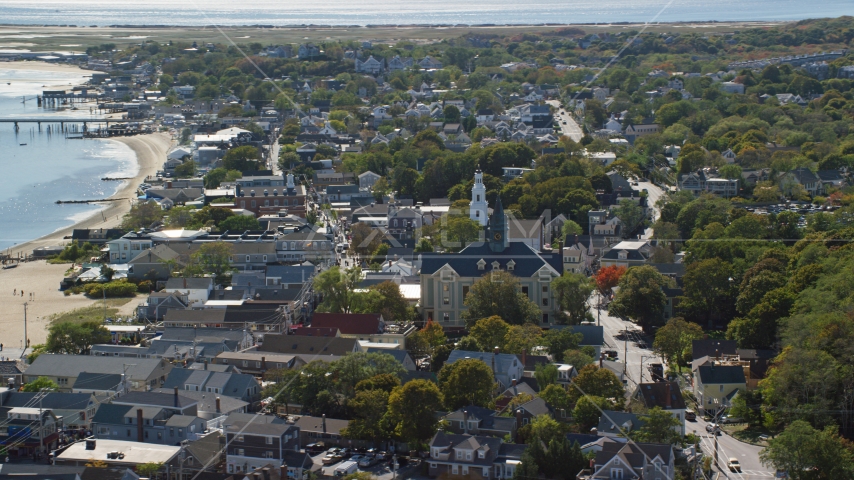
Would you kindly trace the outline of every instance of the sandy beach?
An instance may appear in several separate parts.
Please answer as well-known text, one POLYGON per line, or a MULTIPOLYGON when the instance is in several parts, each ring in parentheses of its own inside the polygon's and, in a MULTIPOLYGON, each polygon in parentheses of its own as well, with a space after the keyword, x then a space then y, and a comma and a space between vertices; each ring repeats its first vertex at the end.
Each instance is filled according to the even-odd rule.
MULTIPOLYGON (((32 345, 45 342, 50 316, 90 305, 97 302, 82 295, 65 296, 59 289, 60 282, 70 264, 51 265, 43 261, 24 262, 14 269, 0 270, 0 298, 7 298, 0 303, 5 307, 0 310, 0 342, 11 348, 19 348, 24 338, 24 305, 27 301, 27 335, 32 345), (30 292, 35 294, 34 300, 30 301, 30 292), (18 292, 13 298, 13 290, 18 292)), ((133 198, 137 187, 147 176, 154 175, 161 166, 172 143, 170 135, 163 133, 112 139, 127 144, 136 154, 140 170, 134 179, 125 183, 112 198, 133 198)), ((130 201, 110 202, 107 207, 88 218, 51 234, 15 247, 12 252, 32 253, 32 249, 43 246, 69 243, 66 237, 76 228, 109 228, 120 224, 122 216, 130 209, 130 201)), ((120 314, 130 314, 137 302, 132 301, 120 310, 120 314)))

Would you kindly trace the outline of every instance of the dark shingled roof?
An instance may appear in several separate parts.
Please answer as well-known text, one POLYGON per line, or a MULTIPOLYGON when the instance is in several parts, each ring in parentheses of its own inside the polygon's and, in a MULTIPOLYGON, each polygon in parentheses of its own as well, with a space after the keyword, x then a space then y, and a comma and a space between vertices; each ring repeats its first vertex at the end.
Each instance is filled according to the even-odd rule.
POLYGON ((705 365, 698 367, 698 371, 700 380, 704 385, 715 384, 741 384, 746 383, 743 367, 738 365, 705 365))
POLYGON ((733 340, 701 339, 701 340, 692 340, 692 360, 696 360, 706 356, 713 358, 724 355, 735 355, 737 352, 737 342, 733 340))
POLYGON ((509 246, 503 252, 493 252, 486 242, 477 242, 471 244, 456 254, 422 253, 422 274, 432 275, 447 263, 461 277, 480 277, 491 271, 491 262, 498 261, 501 265, 502 270, 506 271, 506 264, 512 259, 515 263, 514 269, 509 272, 518 277, 532 277, 545 265, 550 265, 559 275, 563 270, 561 254, 545 253, 537 252, 528 245, 522 242, 509 242, 509 246), (477 263, 482 258, 487 264, 486 270, 480 270, 477 263))
POLYGON ((658 382, 654 383, 643 383, 639 385, 635 397, 641 399, 647 408, 659 407, 663 409, 685 409, 686 405, 678 384, 674 382, 658 382), (667 401, 668 394, 670 398, 670 405, 668 408, 667 401))

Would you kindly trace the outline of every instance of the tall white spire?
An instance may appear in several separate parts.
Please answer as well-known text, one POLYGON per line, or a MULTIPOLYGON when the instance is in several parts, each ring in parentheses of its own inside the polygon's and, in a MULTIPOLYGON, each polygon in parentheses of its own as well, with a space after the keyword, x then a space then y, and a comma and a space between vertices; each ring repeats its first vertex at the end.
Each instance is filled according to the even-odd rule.
POLYGON ((474 180, 474 185, 472 189, 472 196, 470 206, 470 218, 475 221, 479 222, 481 226, 486 226, 488 219, 488 207, 486 199, 486 191, 485 186, 483 183, 483 175, 480 169, 478 168, 475 173, 474 180))

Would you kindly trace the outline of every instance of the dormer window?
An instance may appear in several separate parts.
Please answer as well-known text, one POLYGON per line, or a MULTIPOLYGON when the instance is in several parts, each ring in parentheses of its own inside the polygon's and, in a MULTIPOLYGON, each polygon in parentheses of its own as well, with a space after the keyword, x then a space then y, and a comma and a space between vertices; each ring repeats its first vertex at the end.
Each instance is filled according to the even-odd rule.
POLYGON ((484 270, 485 268, 486 262, 482 259, 481 259, 477 262, 478 270, 484 270))
POLYGON ((509 271, 513 271, 515 266, 515 262, 512 260, 510 260, 507 264, 507 270, 509 271))
POLYGON ((494 261, 493 263, 492 261, 492 266, 493 270, 500 270, 500 264, 498 261, 494 261))

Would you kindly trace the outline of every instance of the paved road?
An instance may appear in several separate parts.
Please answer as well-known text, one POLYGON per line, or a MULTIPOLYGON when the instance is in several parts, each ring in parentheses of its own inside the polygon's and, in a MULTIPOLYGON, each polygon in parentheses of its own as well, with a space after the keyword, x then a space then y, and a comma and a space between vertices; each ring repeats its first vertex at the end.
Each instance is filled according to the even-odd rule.
MULTIPOLYGON (((723 432, 718 438, 718 463, 721 471, 728 479, 753 480, 765 479, 774 477, 774 470, 762 465, 759 459, 759 454, 763 447, 759 447, 741 442, 723 432), (727 467, 728 459, 733 457, 738 459, 742 467, 742 473, 731 472, 727 467)), ((701 447, 708 456, 714 456, 714 437, 705 431, 707 423, 699 416, 696 422, 686 422, 686 433, 695 433, 701 436, 701 447)))
MULTIPOLYGON (((652 208, 651 217, 651 224, 655 222, 659 217, 660 215, 659 209, 655 205, 661 197, 665 195, 665 191, 653 183, 641 181, 640 183, 639 181, 636 189, 641 190, 646 189, 648 193, 648 205, 652 208)), ((646 239, 652 238, 653 233, 653 228, 647 228, 641 236, 641 238, 646 239)))
POLYGON ((589 303, 593 305, 592 312, 603 327, 606 350, 618 350, 618 361, 626 363, 628 382, 627 389, 632 391, 638 383, 652 381, 647 368, 650 363, 663 363, 662 359, 653 353, 650 345, 642 339, 642 331, 633 323, 613 316, 604 308, 597 312, 595 306, 597 302, 595 293, 591 298, 589 303))
POLYGON ((583 136, 583 131, 577 123, 571 116, 568 111, 561 109, 559 100, 549 100, 545 102, 554 107, 557 113, 556 113, 559 119, 559 126, 561 129, 561 134, 568 137, 577 142, 579 142, 583 136))

